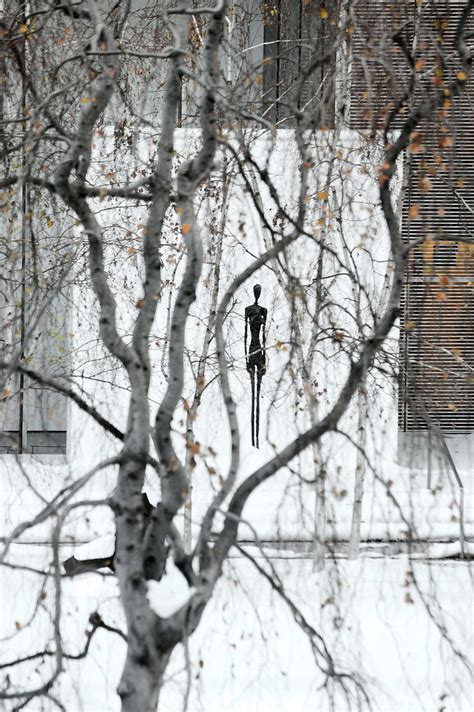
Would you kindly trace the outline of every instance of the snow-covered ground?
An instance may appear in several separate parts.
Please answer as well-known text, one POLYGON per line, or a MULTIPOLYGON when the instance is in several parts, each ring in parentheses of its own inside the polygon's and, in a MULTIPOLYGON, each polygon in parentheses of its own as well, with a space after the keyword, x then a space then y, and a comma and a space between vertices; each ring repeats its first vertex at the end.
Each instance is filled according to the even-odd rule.
MULTIPOLYGON (((275 568, 312 625, 325 637, 336 661, 365 677, 375 709, 383 712, 463 712, 474 708, 471 683, 461 657, 472 651, 472 584, 470 563, 418 560, 411 565, 407 557, 328 561, 327 571, 313 574, 311 561, 286 551, 273 560, 275 568), (446 629, 452 645, 441 638, 446 629)), ((244 558, 233 558, 190 646, 192 684, 189 712, 279 712, 329 711, 308 642, 283 603, 244 558)), ((361 530, 362 540, 376 540, 386 551, 386 542, 431 539, 428 556, 439 557, 459 552, 460 491, 448 467, 433 468, 433 480, 428 490, 426 464, 397 462, 398 431, 395 388, 373 381, 367 448, 374 471, 367 471, 361 530)), ((293 399, 279 400, 276 385, 288 359, 288 308, 269 270, 254 276, 263 285, 262 304, 268 308, 268 366, 262 389, 261 449, 250 447, 250 385, 243 355, 243 312, 252 299, 252 283, 243 288, 227 325, 228 350, 233 366, 230 376, 242 436, 240 481, 282 448, 304 425, 304 407, 293 417, 293 399)), ((68 458, 1 455, 0 462, 0 536, 8 536, 21 521, 32 518, 62 490, 83 475, 99 460, 117 452, 117 445, 70 403, 68 414, 68 458)), ((284 469, 250 498, 243 516, 252 526, 241 526, 240 537, 251 540, 255 534, 270 542, 312 541, 314 526, 314 491, 311 452, 292 462, 293 474, 284 469)), ((53 587, 30 570, 1 569, 1 663, 53 645, 52 636, 53 587)), ((112 712, 120 706, 115 692, 126 648, 119 635, 98 628, 85 660, 65 662, 66 675, 51 690, 69 712, 112 712)), ((129 392, 113 370, 106 385, 98 387, 104 366, 95 343, 97 324, 91 293, 79 283, 72 296, 71 330, 77 334, 71 370, 99 408, 118 427, 123 427, 129 392)), ((86 644, 89 616, 97 610, 108 625, 124 630, 114 577, 91 573, 63 580, 60 625, 68 653, 79 654, 86 644)), ((209 386, 209 399, 196 418, 195 433, 201 448, 193 475, 193 519, 196 533, 219 477, 226 475, 229 465, 229 434, 223 403, 209 386)), ((356 452, 348 437, 333 435, 322 443, 327 472, 327 535, 339 555, 350 532, 356 452)), ((364 250, 354 250, 360 269, 375 296, 384 269, 375 277, 372 262, 364 267, 364 254, 386 260, 386 234, 372 209, 378 198, 376 172, 368 169, 350 179, 355 208, 343 216, 355 246, 363 235, 364 250)), ((74 509, 62 528, 61 558, 110 555, 114 534, 111 510, 103 507, 74 509), (91 542, 81 553, 72 545, 91 542)), ((260 220, 244 191, 236 190, 227 227, 230 250, 221 287, 265 248, 260 220)), ((20 566, 40 569, 50 561, 51 551, 36 544, 51 540, 51 519, 27 531, 11 549, 9 560, 20 566)), ((127 333, 141 286, 135 260, 129 249, 118 246, 120 282, 125 274, 133 287, 120 289, 119 326, 127 333)), ((289 207, 296 182, 289 168, 291 133, 281 132, 272 158, 272 174, 289 207)), ((182 651, 176 652, 162 701, 163 712, 180 711, 186 684, 182 651)), ((169 611, 187 596, 182 583, 170 576, 160 585, 151 584, 149 594, 157 611, 169 611)), ((474 540, 473 453, 471 440, 463 466, 465 535, 474 540)), ((316 361, 318 381, 330 384, 328 394, 321 398, 321 416, 342 384, 337 355, 316 361)), ((54 667, 55 659, 9 670, 11 685, 18 681, 30 689, 42 684, 54 667)), ((116 472, 111 467, 97 473, 78 495, 81 499, 109 497, 116 483, 116 472)), ((166 309, 154 325, 159 338, 152 347, 154 382, 151 396, 159 403, 163 393, 161 333, 165 333, 166 309)), ((192 311, 189 346, 202 344, 205 324, 198 310, 204 287, 192 311)), ((350 436, 357 433, 357 411, 351 406, 340 427, 350 436)), ((184 453, 182 410, 176 411, 177 447, 184 453)), ((148 479, 145 490, 154 504, 160 495, 157 479, 148 479)), ((337 698, 334 712, 355 712, 356 703, 337 698)), ((27 710, 57 710, 53 700, 27 706, 27 710)), ((174 242, 170 244, 169 276, 174 273, 174 242)), ((111 227, 121 222, 119 212, 108 212, 111 227)), ((270 223, 276 213, 263 193, 270 223)), ((190 399, 195 383, 191 380, 183 394, 190 399)), ((397 332, 388 347, 398 353, 397 332)), ((314 186, 315 218, 321 212, 314 186)), ((182 144, 189 150, 189 134, 182 135, 182 144)), ((352 164, 363 159, 349 150, 352 164)), ((348 148, 354 147, 354 136, 346 136, 348 148)), ((376 157, 366 158, 369 167, 377 164, 376 157)))
MULTIPOLYGON (((365 681, 375 710, 382 712, 467 712, 473 709, 474 690, 463 656, 472 657, 473 632, 472 571, 469 562, 437 562, 411 561, 403 556, 396 558, 328 561, 324 573, 313 572, 310 559, 273 558, 271 564, 310 624, 323 635, 335 660, 346 671, 358 673, 365 681)), ((189 647, 192 684, 188 708, 189 712, 327 712, 331 710, 306 636, 297 625, 289 609, 248 560, 238 557, 230 559, 224 577, 189 647)), ((126 646, 117 634, 98 629, 92 640, 87 659, 65 663, 66 674, 51 692, 69 712, 112 712, 120 708, 116 691, 126 646)), ((52 637, 49 617, 53 602, 49 585, 41 592, 36 574, 26 571, 4 570, 1 592, 2 602, 1 663, 18 654, 32 654, 52 637), (37 615, 31 618, 36 604, 40 606, 37 615)), ((97 610, 108 625, 124 629, 114 577, 91 573, 64 580, 61 628, 68 653, 77 653, 85 646, 89 615, 97 610)), ((187 678, 182 649, 174 656, 160 707, 161 712, 181 711, 187 678)), ((43 665, 33 664, 9 672, 12 683, 20 679, 23 686, 36 687, 55 666, 50 658, 43 665)), ((41 567, 49 556, 44 548, 16 544, 14 556, 22 566, 41 567)), ((335 712, 354 712, 357 708, 354 700, 348 702, 336 693, 335 712)), ((36 712, 57 709, 52 700, 27 706, 36 712)), ((171 580, 167 590, 155 593, 169 599, 175 589, 171 580)), ((260 555, 257 562, 268 569, 269 563, 260 555)), ((162 600, 162 604, 172 609, 172 600, 162 600)))

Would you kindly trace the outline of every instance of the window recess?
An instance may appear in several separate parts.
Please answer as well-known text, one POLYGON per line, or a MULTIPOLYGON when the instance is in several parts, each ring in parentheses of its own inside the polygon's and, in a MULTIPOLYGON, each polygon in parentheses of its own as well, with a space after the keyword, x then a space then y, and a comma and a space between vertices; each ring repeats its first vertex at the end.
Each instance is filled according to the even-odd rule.
MULTIPOLYGON (((12 212, 5 220, 0 238, 0 332, 2 361, 7 364, 18 359, 30 368, 47 377, 59 380, 65 376, 67 365, 67 274, 67 260, 63 254, 59 235, 45 233, 42 223, 53 224, 51 205, 42 211, 25 197, 17 204, 13 202, 11 208, 12 212), (32 213, 38 216, 36 230, 32 229, 32 213), (20 230, 15 230, 14 224, 22 225, 20 230)), ((66 453, 67 416, 66 397, 16 371, 5 381, 6 368, 0 371, 2 390, 0 394, 0 453, 61 454, 66 453)))

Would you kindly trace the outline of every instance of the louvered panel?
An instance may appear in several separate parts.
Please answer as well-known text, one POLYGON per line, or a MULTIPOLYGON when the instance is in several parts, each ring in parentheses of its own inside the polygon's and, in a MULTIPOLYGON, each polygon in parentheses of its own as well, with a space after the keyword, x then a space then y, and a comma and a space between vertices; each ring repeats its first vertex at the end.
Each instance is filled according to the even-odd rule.
POLYGON ((442 112, 438 112, 438 116, 421 123, 411 146, 409 200, 405 206, 404 235, 405 239, 417 239, 422 235, 429 239, 435 239, 439 241, 461 238, 474 239, 474 175, 472 168, 474 153, 474 135, 472 122, 474 117, 474 90, 471 82, 463 95, 454 98, 449 104, 449 109, 442 112), (409 221, 410 209, 419 208, 409 221))
POLYGON ((396 3, 388 3, 383 0, 361 0, 352 8, 353 24, 351 30, 351 51, 352 55, 350 125, 354 128, 369 130, 382 126, 394 108, 404 97, 409 87, 408 61, 394 38, 397 34, 406 46, 411 46, 413 31, 414 4, 412 0, 400 0, 396 3))
MULTIPOLYGON (((447 96, 444 107, 421 123, 412 141, 408 158, 409 182, 402 218, 403 240, 419 244, 410 251, 401 310, 399 423, 402 430, 424 430, 430 421, 436 423, 444 432, 474 432, 474 246, 459 240, 474 239, 474 175, 472 168, 474 157, 474 90, 471 82, 463 94, 453 99, 447 96)), ((464 3, 459 0, 438 0, 425 7, 421 28, 419 53, 426 59, 427 80, 418 87, 418 98, 443 86, 444 79, 453 76, 460 68, 456 52, 447 50, 453 46, 455 29, 464 3)), ((467 31, 472 34, 472 16, 467 31)))
POLYGON ((402 217, 402 232, 404 240, 420 243, 410 251, 401 309, 399 426, 403 431, 427 429, 429 422, 434 422, 445 432, 474 432, 474 246, 459 239, 474 239, 474 177, 472 165, 474 159, 473 110, 474 89, 471 83, 465 93, 447 103, 446 108, 420 125, 409 158, 409 184, 402 217))
POLYGON ((402 307, 405 315, 403 343, 405 359, 405 388, 403 410, 404 430, 426 429, 430 420, 447 432, 457 431, 468 432, 474 430, 474 343, 473 334, 474 288, 471 282, 462 281, 445 284, 422 281, 406 285, 402 307))
MULTIPOLYGON (((400 45, 404 46, 412 56, 416 70, 415 103, 430 96, 444 86, 443 82, 452 80, 461 67, 454 42, 458 22, 466 0, 429 0, 418 8, 415 0, 400 0, 396 3, 388 3, 381 0, 362 0, 353 9, 354 22, 351 41, 352 55, 350 120, 352 127, 365 130, 380 128, 385 125, 393 109, 412 91, 410 63, 400 45)), ((394 128, 401 125, 406 109, 404 105, 400 108, 400 115, 392 122, 394 128)), ((472 16, 468 22, 467 35, 473 34, 472 16)))

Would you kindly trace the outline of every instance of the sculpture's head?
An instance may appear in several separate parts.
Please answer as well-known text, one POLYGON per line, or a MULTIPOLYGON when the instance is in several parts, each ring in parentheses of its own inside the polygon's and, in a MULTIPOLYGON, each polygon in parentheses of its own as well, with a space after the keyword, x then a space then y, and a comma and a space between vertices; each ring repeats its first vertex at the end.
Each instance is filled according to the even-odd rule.
POLYGON ((261 285, 259 284, 255 284, 253 288, 253 290, 255 298, 255 302, 257 305, 258 301, 258 300, 261 294, 261 285))

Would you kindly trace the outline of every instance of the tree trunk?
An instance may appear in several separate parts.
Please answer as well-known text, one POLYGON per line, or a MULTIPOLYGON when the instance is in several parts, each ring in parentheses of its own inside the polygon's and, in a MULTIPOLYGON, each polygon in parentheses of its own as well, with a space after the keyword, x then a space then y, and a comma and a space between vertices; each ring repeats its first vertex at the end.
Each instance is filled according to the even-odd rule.
POLYGON ((315 509, 314 532, 313 569, 317 571, 323 571, 325 564, 325 549, 326 527, 326 471, 325 466, 318 455, 318 449, 315 443, 312 447, 313 453, 314 469, 316 482, 315 489, 315 509))
POLYGON ((122 712, 157 712, 160 692, 163 684, 164 674, 170 658, 171 651, 164 653, 157 653, 156 659, 152 661, 147 661, 133 652, 130 645, 121 681, 118 688, 118 693, 121 698, 122 704, 121 708, 122 712))
POLYGON ((358 447, 356 457, 355 482, 351 529, 348 551, 348 559, 355 559, 359 557, 361 517, 366 464, 365 461, 365 451, 367 435, 368 407, 367 394, 364 383, 358 392, 358 404, 359 416, 357 440, 358 447))
POLYGON ((186 500, 184 507, 183 542, 186 553, 191 553, 192 549, 192 523, 193 505, 192 492, 193 488, 192 479, 193 470, 195 465, 194 460, 193 449, 195 441, 193 426, 194 415, 188 410, 186 421, 186 470, 188 481, 188 486, 186 500))

